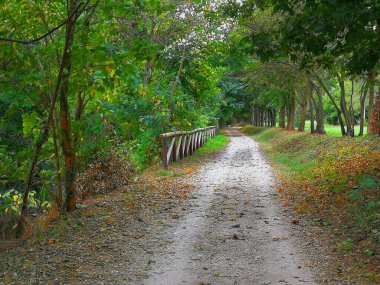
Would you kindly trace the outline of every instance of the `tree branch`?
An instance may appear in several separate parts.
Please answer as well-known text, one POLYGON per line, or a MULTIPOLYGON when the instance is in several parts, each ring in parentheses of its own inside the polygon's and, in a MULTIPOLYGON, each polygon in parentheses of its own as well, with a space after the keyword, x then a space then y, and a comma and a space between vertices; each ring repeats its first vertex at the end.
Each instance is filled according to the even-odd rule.
POLYGON ((48 31, 48 32, 41 36, 35 39, 29 40, 22 40, 6 38, 0 37, 0 41, 12 42, 16 43, 25 44, 32 44, 41 40, 47 37, 59 29, 63 26, 68 22, 68 19, 66 19, 66 20, 56 27, 48 31))
POLYGON ((75 10, 74 10, 72 15, 71 15, 63 22, 50 30, 43 35, 37 38, 30 40, 21 40, 8 38, 0 37, 0 41, 10 42, 22 44, 32 44, 37 42, 49 36, 62 27, 67 24, 68 20, 74 15, 79 11, 78 13, 75 17, 75 20, 77 20, 81 14, 85 11, 88 5, 91 0, 88 0, 82 5, 78 5, 75 10), (80 6, 84 6, 83 7, 80 11, 79 12, 80 6))

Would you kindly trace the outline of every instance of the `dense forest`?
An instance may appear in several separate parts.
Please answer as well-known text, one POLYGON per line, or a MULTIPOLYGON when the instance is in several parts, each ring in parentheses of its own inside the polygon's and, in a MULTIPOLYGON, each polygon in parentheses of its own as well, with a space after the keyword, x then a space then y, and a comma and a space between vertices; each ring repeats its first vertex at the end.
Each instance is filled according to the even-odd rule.
POLYGON ((48 211, 51 207, 70 212, 77 208, 78 200, 86 197, 93 187, 100 193, 116 188, 150 165, 160 163, 160 134, 168 131, 189 130, 214 125, 221 127, 242 121, 257 126, 275 127, 321 134, 332 128, 345 137, 380 135, 379 57, 380 35, 379 30, 380 8, 377 0, 359 1, 297 1, 279 0, 263 1, 193 0, 136 0, 116 1, 94 0, 44 1, 20 0, 16 1, 1 1, 0 8, 0 183, 1 230, 3 238, 22 234, 25 224, 34 216, 48 211), (93 185, 103 168, 113 168, 103 176, 113 181, 111 185, 93 185))

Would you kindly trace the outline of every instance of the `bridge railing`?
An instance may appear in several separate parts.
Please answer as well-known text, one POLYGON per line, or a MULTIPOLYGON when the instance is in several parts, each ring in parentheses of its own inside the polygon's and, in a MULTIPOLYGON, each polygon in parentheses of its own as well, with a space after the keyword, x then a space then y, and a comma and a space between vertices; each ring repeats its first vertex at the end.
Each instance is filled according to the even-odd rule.
POLYGON ((168 169, 169 163, 177 161, 193 154, 195 151, 206 143, 208 139, 215 137, 216 133, 216 126, 211 126, 209 127, 196 129, 191 131, 179 131, 161 134, 160 136, 162 143, 162 157, 163 165, 164 169, 168 169))

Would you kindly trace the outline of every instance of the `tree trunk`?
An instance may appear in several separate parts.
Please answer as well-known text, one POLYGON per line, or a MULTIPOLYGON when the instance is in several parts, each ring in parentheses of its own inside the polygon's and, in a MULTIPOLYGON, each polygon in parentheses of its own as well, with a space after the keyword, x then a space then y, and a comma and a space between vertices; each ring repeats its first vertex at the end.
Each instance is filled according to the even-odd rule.
POLYGON ((293 96, 290 99, 290 103, 289 107, 288 114, 287 130, 295 130, 295 124, 294 126, 295 120, 295 100, 293 96))
POLYGON ((260 126, 260 109, 257 107, 255 107, 255 118, 256 116, 255 122, 255 126, 260 126))
POLYGON ((375 90, 374 82, 375 78, 376 77, 375 72, 371 72, 369 76, 369 93, 368 112, 368 124, 367 133, 373 133, 372 129, 371 131, 372 125, 373 124, 370 124, 371 119, 373 110, 374 110, 374 106, 375 90))
POLYGON ((310 96, 310 94, 312 91, 312 87, 311 83, 309 79, 307 79, 306 82, 306 86, 304 96, 302 97, 301 106, 300 122, 298 130, 300 132, 304 132, 305 128, 306 115, 307 111, 307 101, 310 96))
MULTIPOLYGON (((85 93, 82 91, 77 93, 77 100, 75 112, 75 121, 78 122, 82 120, 84 110, 85 106, 85 93)), ((81 137, 79 129, 78 131, 74 133, 73 139, 74 145, 75 146, 77 147, 77 142, 80 141, 80 137, 81 137)))
POLYGON ((313 96, 313 92, 311 92, 309 100, 310 110, 310 115, 311 133, 314 133, 315 132, 314 115, 314 107, 313 96))
POLYGON ((62 179, 60 161, 58 147, 56 131, 56 123, 54 119, 53 120, 51 125, 52 131, 53 140, 54 152, 55 164, 57 172, 57 187, 58 193, 56 199, 56 203, 59 209, 61 210, 63 205, 63 192, 62 179))
MULTIPOLYGON (((21 209, 20 218, 16 228, 16 236, 20 237, 23 232, 25 228, 25 223, 28 205, 28 200, 29 194, 31 187, 35 168, 37 164, 43 146, 48 139, 49 135, 49 131, 52 123, 55 110, 55 106, 66 70, 63 60, 62 60, 60 66, 57 78, 57 82, 55 88, 52 98, 48 116, 38 138, 35 148, 34 154, 25 183, 25 189, 23 195, 23 203, 21 209)), ((69 19, 66 25, 68 30, 69 24, 73 18, 74 22, 77 18, 76 12, 77 7, 77 1, 72 1, 70 5, 69 14, 68 12, 69 19)), ((67 53, 71 51, 72 42, 68 38, 66 32, 65 44, 62 58, 63 59, 67 57, 67 53)))
POLYGON ((349 113, 351 125, 352 131, 352 135, 354 138, 355 134, 355 116, 353 103, 354 89, 354 80, 352 80, 351 83, 350 103, 349 113))
POLYGON ((60 119, 61 141, 65 165, 64 171, 65 177, 64 175, 66 198, 66 210, 70 212, 76 209, 76 189, 75 181, 76 177, 75 160, 75 151, 71 128, 70 110, 68 100, 69 92, 69 81, 72 63, 72 46, 74 42, 75 29, 76 15, 75 11, 78 4, 78 0, 72 0, 70 3, 69 15, 66 32, 66 40, 68 44, 65 48, 64 55, 62 59, 62 65, 65 71, 63 74, 59 100, 60 102, 60 119))
POLYGON ((286 105, 282 104, 280 109, 280 113, 279 118, 280 116, 279 120, 280 118, 280 128, 286 129, 284 128, 286 128, 285 115, 285 106, 286 105))
POLYGON ((346 134, 345 126, 343 120, 342 116, 342 112, 341 110, 336 103, 333 97, 323 82, 319 77, 320 76, 316 75, 317 77, 318 82, 323 89, 325 91, 333 105, 337 112, 337 114, 339 122, 341 128, 341 132, 344 137, 346 134))
POLYGON ((266 110, 262 111, 264 112, 264 126, 267 127, 268 127, 268 111, 266 110))
POLYGON ((326 134, 324 126, 324 110, 323 99, 323 95, 319 87, 315 86, 315 89, 317 94, 318 100, 318 104, 314 104, 316 111, 316 119, 317 123, 316 127, 315 132, 321 134, 326 134))
MULTIPOLYGON (((29 195, 32 184, 34 173, 35 168, 37 164, 39 157, 42 151, 42 148, 48 138, 49 130, 55 109, 55 105, 56 97, 55 97, 51 104, 49 112, 48 117, 40 133, 38 140, 36 144, 33 158, 28 173, 25 184, 25 189, 23 195, 23 201, 21 209, 20 218, 17 225, 16 230, 16 237, 20 237, 24 231, 26 224, 26 218, 29 199, 29 195)), ((57 86, 60 82, 59 80, 57 86)))
POLYGON ((380 135, 380 88, 376 100, 376 102, 372 111, 371 117, 370 118, 368 130, 368 134, 373 135, 375 134, 380 135))
POLYGON ((362 87, 362 90, 360 98, 360 127, 359 136, 361 136, 364 134, 364 130, 365 112, 365 103, 368 91, 368 84, 365 84, 365 88, 363 89, 362 87))
POLYGON ((340 98, 340 106, 346 123, 347 129, 347 134, 353 136, 351 123, 349 114, 347 109, 347 105, 345 97, 345 85, 343 80, 338 79, 339 84, 340 88, 341 97, 340 98))

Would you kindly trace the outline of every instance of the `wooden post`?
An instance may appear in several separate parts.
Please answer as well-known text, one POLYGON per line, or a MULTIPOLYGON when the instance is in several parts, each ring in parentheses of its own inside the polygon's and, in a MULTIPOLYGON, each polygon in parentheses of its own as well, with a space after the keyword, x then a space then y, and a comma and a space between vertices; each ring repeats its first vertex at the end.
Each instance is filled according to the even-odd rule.
POLYGON ((162 155, 163 167, 167 170, 171 160, 172 161, 175 162, 188 156, 193 154, 196 150, 202 146, 210 139, 214 138, 216 134, 216 126, 211 126, 209 127, 196 129, 191 131, 180 131, 162 134, 160 136, 162 144, 162 155), (168 137, 170 140, 169 148, 167 141, 168 137))
POLYGON ((175 151, 176 153, 176 157, 179 161, 180 160, 183 158, 182 155, 182 143, 183 135, 181 134, 180 136, 179 134, 178 141, 175 151))
POLYGON ((172 161, 175 162, 177 161, 176 148, 177 150, 176 137, 174 136, 175 139, 173 143, 172 154, 172 159, 173 157, 172 161))
POLYGON ((162 156, 163 166, 166 171, 168 168, 167 152, 168 150, 165 136, 161 135, 160 138, 161 136, 162 146, 162 156))
POLYGON ((187 136, 186 132, 183 136, 182 143, 182 148, 181 152, 182 154, 182 158, 186 158, 187 154, 186 152, 187 148, 187 136))

